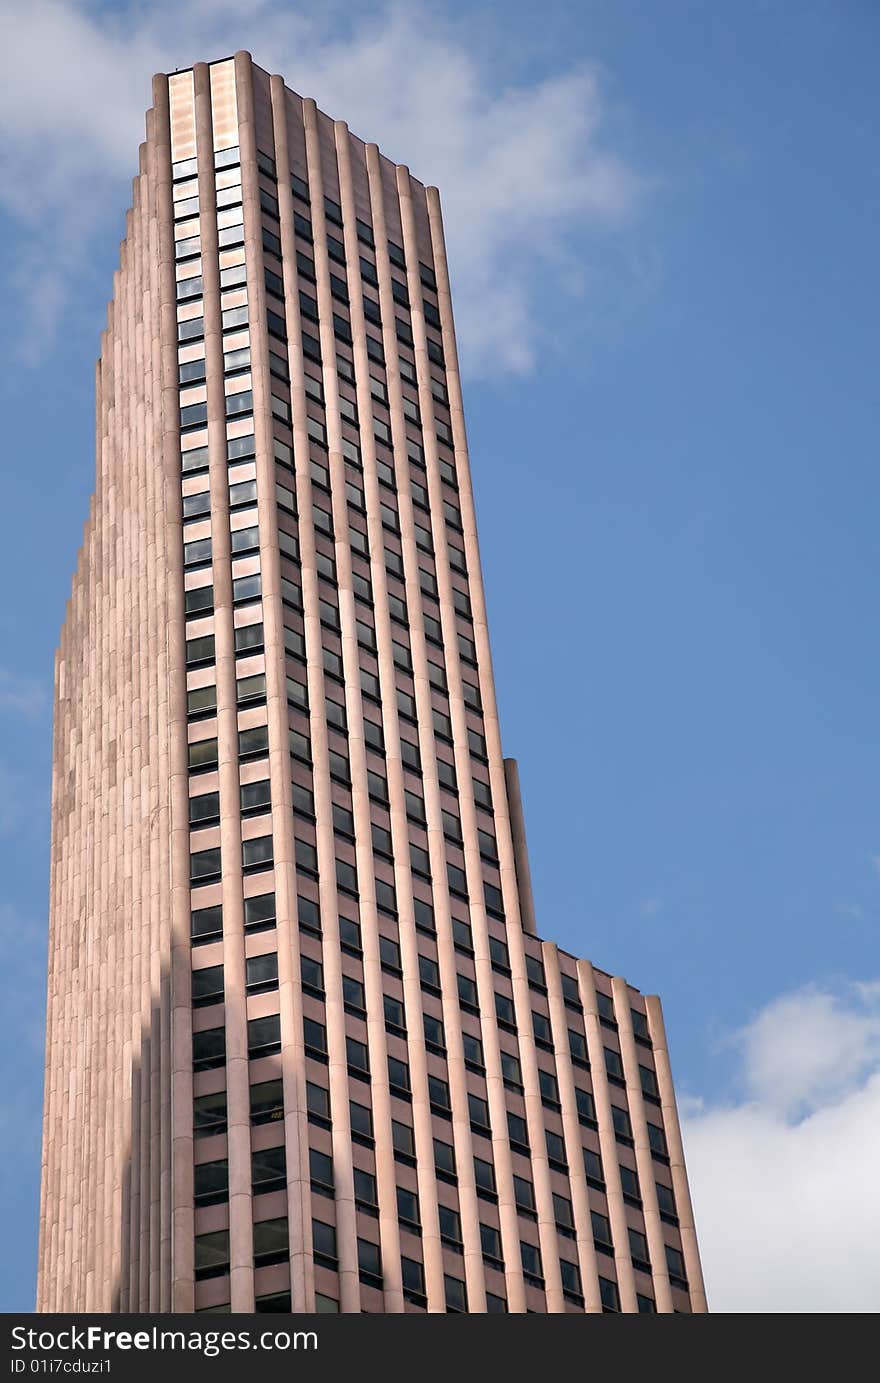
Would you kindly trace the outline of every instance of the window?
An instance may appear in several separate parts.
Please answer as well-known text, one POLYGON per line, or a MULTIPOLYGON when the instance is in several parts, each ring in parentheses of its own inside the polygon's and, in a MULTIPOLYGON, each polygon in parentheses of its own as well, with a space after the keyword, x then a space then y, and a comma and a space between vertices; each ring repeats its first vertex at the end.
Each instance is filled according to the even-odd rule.
POLYGON ((579 1267, 576 1263, 560 1258, 560 1267, 563 1290, 565 1294, 579 1298, 583 1297, 579 1267))
POLYGON ((426 1043, 433 1048, 444 1049, 444 1032, 442 1020, 430 1014, 424 1012, 423 1017, 424 1034, 426 1043))
POLYGON ((268 752, 268 727, 263 725, 253 727, 239 731, 239 758, 244 759, 258 757, 268 752))
POLYGON ((291 1293, 282 1291, 255 1297, 255 1313, 268 1313, 291 1314, 291 1293))
POLYGON ((495 1294, 486 1292, 486 1309, 487 1313, 500 1314, 507 1312, 507 1304, 506 1299, 495 1294))
POLYGON ((486 1194, 494 1198, 496 1190, 494 1167, 491 1162, 474 1157, 474 1165, 475 1181, 478 1193, 486 1194))
POLYGON ((640 1186, 637 1172, 625 1165, 621 1164, 620 1169, 621 1184, 624 1197, 636 1200, 640 1200, 640 1186))
POLYGON ((373 1132, 373 1125, 371 1109, 354 1101, 349 1101, 350 1123, 353 1135, 358 1135, 363 1140, 367 1140, 372 1144, 373 1132))
MULTIPOLYGON (((407 1224, 415 1226, 420 1226, 420 1216, 418 1196, 415 1192, 405 1188, 396 1186, 398 1215, 400 1220, 407 1224)), ((443 1210, 441 1206, 441 1235, 443 1231, 443 1210)))
POLYGON ((488 883, 484 883, 484 895, 487 909, 492 913, 499 917, 504 918, 504 913, 503 900, 501 892, 498 888, 488 883))
POLYGON ((484 1060, 482 1044, 479 1038, 468 1032, 462 1032, 462 1039, 464 1058, 466 1063, 481 1070, 484 1068, 484 1060))
POLYGON ((258 1125, 283 1120, 284 1110, 282 1081, 277 1079, 250 1086, 250 1108, 251 1124, 258 1125))
POLYGON ((627 1110, 612 1103, 612 1120, 616 1136, 620 1139, 627 1140, 632 1140, 632 1128, 630 1118, 627 1110))
POLYGON ((263 780, 258 782, 242 784, 240 790, 240 802, 242 815, 256 814, 269 810, 271 803, 271 793, 269 780, 263 780))
POLYGON ((520 1246, 522 1267, 525 1274, 529 1279, 542 1281, 542 1266, 540 1250, 537 1245, 521 1241, 520 1246))
POLYGON ((600 1154, 589 1147, 583 1147, 583 1158, 585 1174, 588 1180, 600 1184, 604 1187, 604 1170, 600 1154))
MULTIPOLYGON (((436 962, 430 958, 420 953, 418 958, 420 979, 422 986, 431 989, 439 990, 440 984, 439 968, 436 962)), ((461 993, 461 987, 458 992, 461 993)))
POLYGON ((434 1112, 448 1113, 451 1108, 448 1083, 438 1077, 428 1074, 428 1090, 431 1107, 434 1112))
POLYGON ((503 1261, 501 1238, 499 1229, 480 1222, 480 1233, 483 1256, 499 1263, 503 1261))
POLYGON ((297 899, 297 912, 299 923, 301 927, 318 935, 321 933, 320 912, 318 902, 300 895, 297 899))
POLYGON ((545 1130, 545 1139, 548 1157, 551 1163, 561 1167, 567 1167, 567 1159, 564 1138, 553 1130, 545 1130))
POLYGON ((453 917, 452 922, 453 938, 456 949, 465 951, 473 955, 473 938, 470 924, 462 919, 453 917))
POLYGON ((196 851, 190 858, 190 880, 194 885, 203 884, 208 884, 220 878, 220 849, 218 845, 213 851, 196 851))
POLYGON ((207 490, 183 497, 183 521, 209 516, 210 512, 210 494, 207 490))
POLYGON ((343 1001, 346 1007, 360 1014, 364 1013, 366 1006, 364 985, 350 975, 342 974, 343 1001))
POLYGON ((666 1262, 671 1279, 676 1280, 679 1284, 686 1285, 687 1281, 686 1270, 683 1255, 678 1249, 666 1244, 665 1249, 666 1262))
POLYGON ((564 1196, 554 1193, 553 1200, 555 1221, 559 1231, 565 1234, 574 1234, 574 1220, 572 1203, 564 1196))
POLYGON ((410 1074, 408 1064, 404 1061, 390 1056, 387 1058, 389 1081, 392 1093, 397 1095, 408 1096, 410 1091, 410 1074))
POLYGON ((677 1217, 677 1209, 673 1189, 669 1186, 660 1182, 656 1182, 656 1189, 659 1207, 662 1217, 677 1217))
POLYGON ((381 854, 391 859, 393 853, 391 832, 373 822, 371 825, 371 836, 374 853, 381 854))
POLYGON ((552 1039, 552 1033, 549 1018, 544 1014, 532 1011, 533 1031, 536 1042, 552 1048, 553 1044, 552 1039))
POLYGON ((653 1298, 642 1294, 637 1294, 637 1305, 639 1313, 656 1313, 656 1304, 653 1298))
POLYGON ((280 1017, 277 1013, 268 1016, 251 1019, 247 1023, 248 1039, 248 1057, 253 1059, 279 1052, 281 1048, 280 1017))
MULTIPOLYGON (((490 934, 489 941, 489 947, 493 968, 505 972, 509 972, 509 953, 505 942, 501 939, 490 934)), ((537 1017, 540 1015, 533 1015, 537 1017)))
POLYGON ((465 1284, 463 1280, 444 1274, 444 1285, 446 1306, 447 1312, 467 1312, 467 1298, 465 1284))
MULTIPOLYGON (((187 712, 189 717, 204 716, 209 716, 215 713, 217 704, 216 697, 216 686, 212 684, 208 686, 191 690, 187 694, 187 712)), ((212 654, 213 658, 213 636, 211 636, 212 654)), ((202 641, 196 640, 196 644, 202 641)))
POLYGON ((476 805, 488 811, 492 811, 493 803, 490 785, 476 778, 472 778, 472 782, 474 798, 476 805))
POLYGON ((663 1128, 648 1121, 647 1126, 649 1143, 652 1154, 665 1158, 668 1154, 668 1150, 666 1138, 663 1128))
POLYGON ((383 967, 396 973, 401 971, 401 956, 399 944, 392 939, 384 935, 380 935, 379 941, 381 962, 383 967))
POLYGON ((194 1241, 195 1253, 194 1265, 196 1282, 224 1275, 229 1271, 229 1230, 223 1230, 196 1236, 194 1241))
POLYGON ((478 994, 476 984, 474 980, 468 976, 457 973, 457 991, 461 1003, 475 1009, 478 1007, 478 994))
POLYGON ((510 1028, 515 1028, 515 1012, 513 1002, 511 998, 496 992, 495 995, 495 1001, 496 1015, 499 1023, 510 1028))
MULTIPOLYGON (((433 1142, 435 1165, 438 1176, 445 1180, 455 1180, 456 1174, 456 1168, 454 1148, 450 1145, 435 1138, 433 1142)), ((494 1175, 491 1164, 482 1164, 488 1168, 493 1180, 493 1190, 494 1188, 494 1175)), ((475 1168, 478 1162, 475 1158, 475 1168)))
POLYGON ((334 1226, 318 1220, 312 1219, 312 1230, 313 1250, 316 1263, 335 1269, 337 1265, 336 1231, 334 1226))
POLYGON ((606 1069, 609 1076, 612 1080, 617 1080, 621 1081, 625 1080, 623 1066, 621 1056, 618 1051, 605 1047, 604 1052, 606 1069))
POLYGON ((546 986, 544 967, 541 961, 533 955, 526 954, 526 969, 528 978, 531 984, 535 985, 540 988, 545 988, 546 986))
POLYGON ((584 1065, 588 1065, 588 1056, 586 1042, 584 1034, 576 1030, 568 1029, 569 1050, 573 1061, 584 1065))
POLYGON ((489 1107, 487 1101, 481 1097, 469 1091, 468 1098, 469 1116, 472 1128, 476 1131, 490 1133, 489 1107))
MULTIPOLYGON (((314 958, 303 953, 300 964, 302 984, 304 988, 319 995, 323 995, 323 968, 320 962, 314 958)), ((346 982, 344 977, 343 984, 346 982)))
POLYGON ((184 566, 189 567, 197 566, 203 563, 209 563, 211 559, 212 547, 210 538, 184 543, 184 566))
POLYGON ((332 1157, 311 1147, 309 1153, 310 1177, 312 1188, 320 1194, 326 1194, 332 1197, 334 1188, 334 1181, 332 1157))
POLYGON ((400 1154, 402 1160, 415 1159, 415 1146, 413 1130, 410 1126, 392 1119, 392 1142, 395 1154, 400 1154))
POLYGON ((348 1067, 351 1074, 368 1077, 370 1072, 368 1050, 365 1044, 351 1037, 346 1037, 346 1054, 348 1067))
POLYGON ((631 1257, 637 1266, 644 1266, 646 1270, 650 1271, 650 1258, 647 1240, 645 1235, 639 1231, 629 1227, 628 1236, 631 1257))
POLYGON ((303 1018, 304 1042, 307 1054, 320 1060, 325 1058, 327 1053, 326 1030, 324 1025, 310 1018, 303 1018))
POLYGON ((600 1018, 611 1024, 615 1024, 615 1014, 613 1001, 611 997, 598 989, 596 994, 597 1002, 597 1008, 600 1018))
POLYGON ((592 1093, 577 1086, 575 1090, 576 1099, 576 1103, 579 1119, 591 1123, 595 1123, 595 1105, 592 1093))
POLYGON ((195 1097, 193 1104, 193 1126, 195 1138, 206 1137, 227 1132, 227 1103, 225 1091, 195 1097))
POLYGON ((246 990, 248 994, 262 993, 278 987, 278 958, 277 953, 271 952, 246 958, 246 990))
POLYGON ((244 870, 250 870, 266 868, 273 863, 273 844, 271 835, 242 841, 242 866, 244 870))
POLYGON ((326 1124, 329 1128, 330 1116, 330 1099, 328 1090, 312 1082, 306 1082, 307 1109, 310 1121, 321 1124, 326 1124))
POLYGON ((218 740, 214 738, 191 743, 188 748, 188 763, 191 771, 206 771, 217 767, 218 761, 218 740))
POLYGON ((264 636, 262 623, 247 625, 237 628, 234 633, 234 646, 236 654, 241 654, 253 652, 263 647, 264 636))
POLYGON ((209 1070, 224 1066, 226 1057, 225 1040, 225 1028, 221 1027, 194 1033, 192 1038, 193 1054, 193 1071, 209 1070))
POLYGON ((447 864, 447 877, 450 890, 466 898, 468 897, 467 881, 465 871, 451 864, 447 864))
POLYGON ((288 1223, 286 1216, 280 1218, 256 1222, 253 1227, 254 1267, 264 1266, 285 1261, 289 1256, 288 1223))
POLYGON ((639 1064, 639 1072, 642 1091, 645 1096, 650 1099, 659 1099, 659 1089, 655 1071, 651 1068, 639 1064))
POLYGON ((518 1211, 523 1211, 530 1215, 535 1214, 535 1202, 534 1191, 532 1183, 526 1179, 515 1175, 513 1179, 515 1201, 518 1211))
POLYGON ((247 898, 244 901, 244 922, 245 930, 259 930, 275 924, 275 893, 270 893, 247 898))
POLYGON ((615 1281, 599 1276, 600 1297, 604 1311, 615 1312, 620 1312, 620 1302, 618 1288, 615 1281))
POLYGON ((317 851, 314 845, 297 837, 295 841, 295 860, 298 871, 310 874, 317 875, 318 866, 317 851))
POLYGON ((551 1072, 539 1067, 539 1084, 543 1104, 553 1108, 559 1108, 559 1094, 556 1076, 551 1072))
POLYGON ((361 1280, 369 1285, 381 1286, 382 1279, 381 1256, 379 1246, 359 1237, 357 1241, 358 1264, 361 1280))
POLYGON ((346 861, 337 858, 335 863, 337 887, 351 893, 357 893, 357 874, 355 866, 346 861))
POLYGON ((192 1002, 194 1008, 203 1007, 213 1003, 222 1002, 224 998, 224 979, 223 968, 222 964, 214 966, 193 970, 191 979, 192 985, 192 1002))
POLYGON ((377 1181, 375 1176, 361 1168, 355 1167, 353 1173, 353 1181, 355 1196, 359 1208, 374 1211, 378 1205, 377 1181))
POLYGON ((194 1167, 194 1202, 196 1206, 209 1206, 227 1201, 229 1192, 228 1161, 224 1159, 208 1163, 198 1164, 194 1167))
POLYGON ((507 1113, 508 1133, 511 1144, 516 1150, 521 1150, 528 1154, 529 1146, 528 1129, 525 1119, 509 1111, 507 1113))
POLYGON ((595 1247, 613 1252, 613 1243, 610 1222, 607 1217, 592 1209, 591 1216, 592 1228, 595 1247))
POLYGON ((191 828, 217 823, 220 817, 219 792, 214 792, 191 798, 189 805, 189 819, 191 828))
POLYGON ((340 916, 338 921, 340 940, 343 949, 359 955, 361 951, 361 941, 360 928, 358 923, 346 917, 340 916))
POLYGON ((647 1018, 645 1014, 639 1010, 632 1008, 630 1010, 633 1032, 636 1038, 650 1044, 650 1033, 647 1018))
POLYGON ((284 1144, 252 1152, 252 1186, 254 1195, 285 1189, 287 1183, 286 1174, 286 1156, 284 1144))
POLYGON ((401 1256, 402 1283, 406 1299, 421 1304, 425 1294, 424 1268, 420 1261, 401 1256))

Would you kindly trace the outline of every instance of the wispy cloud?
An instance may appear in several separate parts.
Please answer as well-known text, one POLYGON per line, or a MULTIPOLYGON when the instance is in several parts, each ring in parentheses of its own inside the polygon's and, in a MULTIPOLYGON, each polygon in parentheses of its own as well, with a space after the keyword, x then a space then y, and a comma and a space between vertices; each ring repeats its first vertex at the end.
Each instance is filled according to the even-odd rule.
POLYGON ((346 6, 313 4, 292 9, 284 0, 184 0, 113 9, 75 0, 14 0, 6 6, 0 73, 0 120, 4 127, 0 206, 25 233, 13 279, 38 319, 32 342, 63 318, 70 283, 88 272, 88 250, 95 234, 121 222, 121 197, 135 164, 152 74, 248 48, 259 63, 283 74, 290 84, 412 169, 421 180, 440 185, 457 293, 457 315, 465 362, 475 372, 528 371, 540 336, 534 295, 535 265, 559 276, 574 235, 587 228, 615 229, 633 214, 645 183, 602 139, 603 99, 597 72, 586 66, 531 80, 508 79, 480 63, 465 24, 446 23, 427 3, 390 4, 352 18, 346 6))
POLYGON ((5 711, 21 715, 29 719, 36 719, 43 715, 48 705, 48 698, 45 686, 37 680, 23 677, 4 668, 0 668, 0 712, 5 711))
POLYGON ((686 1149, 711 1310, 730 1312, 872 1312, 880 1308, 876 1247, 880 1230, 880 1192, 876 1172, 880 1118, 880 981, 835 992, 812 987, 779 998, 764 1008, 736 1038, 744 1097, 738 1104, 714 1106, 696 1101, 681 1102, 686 1149))
POLYGON ((838 915, 849 918, 854 921, 860 921, 864 919, 865 915, 865 911, 861 904, 853 903, 839 903, 835 905, 835 911, 838 915))

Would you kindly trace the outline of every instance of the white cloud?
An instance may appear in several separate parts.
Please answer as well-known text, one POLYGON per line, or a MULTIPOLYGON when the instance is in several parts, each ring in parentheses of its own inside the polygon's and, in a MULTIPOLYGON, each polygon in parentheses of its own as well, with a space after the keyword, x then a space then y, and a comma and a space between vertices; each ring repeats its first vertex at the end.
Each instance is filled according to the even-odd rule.
POLYGON ((475 371, 526 371, 531 365, 538 335, 532 287, 535 263, 560 266, 573 232, 589 226, 616 227, 630 215, 639 199, 642 182, 598 137, 604 108, 596 72, 584 67, 534 80, 499 85, 503 75, 480 64, 465 25, 446 22, 422 3, 394 4, 352 19, 343 6, 292 6, 281 0, 181 0, 112 11, 76 0, 15 0, 6 6, 0 73, 0 120, 5 128, 0 199, 7 213, 28 230, 29 248, 18 257, 17 281, 24 292, 39 287, 39 333, 63 310, 66 282, 88 270, 88 247, 97 229, 121 222, 124 182, 134 171, 152 73, 217 58, 243 47, 319 105, 441 190, 457 296, 457 316, 466 362, 475 371))
POLYGON ((880 1183, 876 1174, 880 1149, 880 982, 852 986, 841 996, 812 987, 774 1000, 737 1037, 745 1099, 727 1107, 682 1101, 682 1113, 689 1172, 711 1310, 718 1312, 876 1312, 880 1306, 877 1244, 880 1240, 880 1183))

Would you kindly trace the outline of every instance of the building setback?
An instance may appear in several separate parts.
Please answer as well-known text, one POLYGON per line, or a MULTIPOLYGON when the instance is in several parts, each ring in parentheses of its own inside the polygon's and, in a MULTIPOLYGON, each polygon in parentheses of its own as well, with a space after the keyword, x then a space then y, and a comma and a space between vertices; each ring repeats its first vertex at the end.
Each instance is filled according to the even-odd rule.
POLYGON ((48 1009, 38 1306, 39 1311, 704 1312, 706 1307, 660 1003, 536 936, 516 765, 502 758, 438 195, 240 55, 157 79, 97 370, 97 481, 56 661, 48 1009))

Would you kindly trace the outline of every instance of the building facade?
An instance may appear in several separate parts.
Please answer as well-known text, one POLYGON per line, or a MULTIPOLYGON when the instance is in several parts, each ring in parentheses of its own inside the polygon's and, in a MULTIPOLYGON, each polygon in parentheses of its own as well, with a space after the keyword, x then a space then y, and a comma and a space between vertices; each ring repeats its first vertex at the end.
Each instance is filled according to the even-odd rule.
POLYGON ((240 55, 157 79, 97 370, 97 482, 57 656, 47 1040, 38 1308, 43 1311, 702 1312, 706 1309, 660 1003, 536 936, 516 766, 502 758, 438 195, 240 55))

